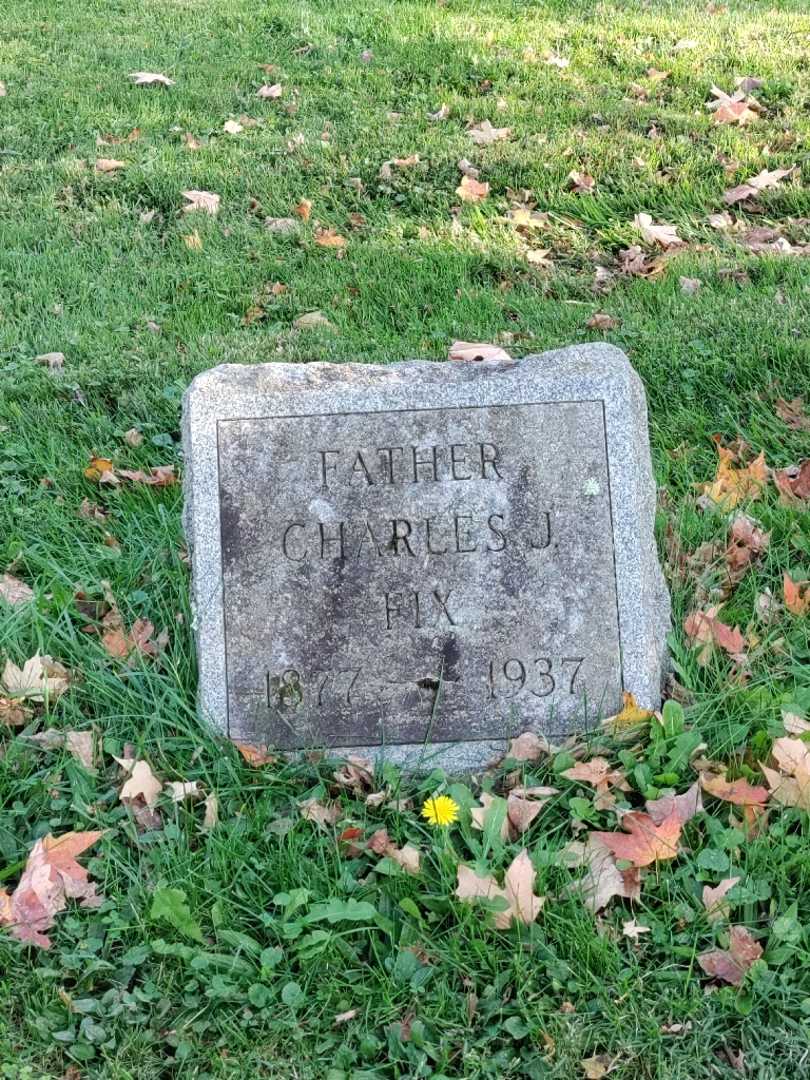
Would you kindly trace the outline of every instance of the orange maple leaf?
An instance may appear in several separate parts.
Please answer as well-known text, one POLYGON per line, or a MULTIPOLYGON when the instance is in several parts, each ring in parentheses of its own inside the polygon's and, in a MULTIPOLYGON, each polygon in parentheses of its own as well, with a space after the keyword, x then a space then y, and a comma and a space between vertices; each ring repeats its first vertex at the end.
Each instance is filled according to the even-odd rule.
POLYGON ((793 614, 800 616, 806 614, 810 609, 810 581, 794 582, 786 572, 783 579, 783 591, 785 607, 793 614))
POLYGON ((727 510, 733 509, 739 502, 748 499, 752 500, 760 497, 768 479, 769 471, 762 451, 749 465, 738 465, 738 454, 733 450, 720 444, 719 437, 714 437, 719 459, 715 480, 702 486, 703 493, 713 502, 727 510))
POLYGON ((700 779, 703 790, 723 801, 743 806, 763 806, 768 799, 768 790, 763 786, 753 786, 744 778, 740 778, 731 782, 727 780, 724 774, 701 773, 700 779))
POLYGON ((673 812, 662 821, 660 825, 656 825, 649 814, 641 812, 631 812, 624 815, 621 824, 629 835, 618 833, 594 832, 590 834, 611 850, 617 858, 628 860, 635 866, 643 867, 655 862, 676 857, 679 852, 678 842, 683 825, 677 812, 673 812))

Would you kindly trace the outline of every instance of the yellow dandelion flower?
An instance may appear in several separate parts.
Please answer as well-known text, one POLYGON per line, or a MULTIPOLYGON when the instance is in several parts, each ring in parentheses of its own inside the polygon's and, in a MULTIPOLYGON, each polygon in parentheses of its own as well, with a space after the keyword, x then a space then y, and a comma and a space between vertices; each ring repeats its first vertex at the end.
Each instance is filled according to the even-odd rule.
POLYGON ((459 806, 450 796, 444 795, 427 798, 422 808, 421 814, 431 826, 447 827, 458 820, 459 806))

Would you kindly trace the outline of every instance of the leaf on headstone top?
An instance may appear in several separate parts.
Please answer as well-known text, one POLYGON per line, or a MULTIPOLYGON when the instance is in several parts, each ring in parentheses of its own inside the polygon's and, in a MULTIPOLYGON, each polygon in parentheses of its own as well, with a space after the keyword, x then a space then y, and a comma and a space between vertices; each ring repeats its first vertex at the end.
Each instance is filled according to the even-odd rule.
POLYGON ((728 919, 731 911, 730 904, 725 898, 727 893, 741 880, 739 876, 724 879, 716 886, 705 885, 702 892, 702 900, 707 919, 712 922, 728 919))
POLYGON ((32 601, 34 594, 30 587, 10 574, 5 573, 0 576, 0 600, 11 606, 20 605, 32 601))
POLYGON ((7 696, 15 699, 33 701, 42 701, 47 699, 52 703, 67 690, 70 682, 70 673, 63 665, 49 656, 36 654, 19 667, 10 660, 7 661, 0 682, 0 688, 7 696))
POLYGON ((128 76, 134 80, 135 85, 153 85, 158 84, 166 86, 174 85, 174 81, 163 74, 148 72, 133 72, 128 76))
POLYGON ((150 912, 150 918, 164 920, 187 937, 198 942, 203 942, 202 931, 198 923, 194 918, 186 901, 186 894, 183 890, 160 885, 154 890, 150 912))
POLYGON ((459 185, 455 190, 456 193, 462 201, 475 203, 481 201, 489 195, 490 186, 488 182, 481 182, 467 175, 463 175, 459 185))
POLYGON ((68 899, 79 899, 84 908, 97 908, 103 901, 103 897, 97 894, 95 885, 90 883, 87 871, 76 861, 79 855, 95 843, 103 835, 102 831, 87 832, 71 832, 58 836, 48 835, 36 841, 29 855, 18 885, 10 896, 0 890, 0 926, 7 925, 13 937, 22 942, 30 942, 44 949, 49 949, 51 942, 44 932, 54 925, 56 915, 66 908, 68 899))
POLYGON ((257 91, 255 95, 263 99, 277 99, 281 97, 283 92, 283 88, 281 84, 278 83, 274 84, 263 84, 257 91))
POLYGON ((120 801, 142 798, 148 808, 152 809, 156 806, 163 788, 162 782, 156 777, 149 764, 144 759, 134 760, 128 778, 122 787, 119 796, 120 801))
POLYGON ((493 875, 482 876, 463 864, 458 866, 456 896, 463 901, 470 901, 481 898, 490 900, 499 898, 506 901, 508 908, 495 913, 494 924, 497 929, 507 929, 514 919, 527 925, 535 921, 544 902, 543 898, 534 895, 535 872, 525 847, 514 859, 504 876, 504 887, 499 886, 493 875))
POLYGON ((655 225, 651 216, 646 213, 639 213, 634 216, 634 224, 641 233, 644 240, 649 244, 657 244, 666 249, 672 246, 684 244, 677 234, 677 226, 665 224, 655 225))
POLYGON ((475 343, 460 341, 456 341, 450 346, 447 359, 460 361, 511 360, 509 354, 503 349, 493 344, 475 343))
POLYGON ((683 825, 690 820, 698 813, 703 811, 700 782, 696 780, 687 791, 679 795, 665 795, 653 800, 646 800, 645 809, 655 824, 659 825, 673 813, 683 825))
POLYGON ((783 597, 785 606, 793 615, 802 616, 810 612, 810 580, 805 580, 796 583, 786 571, 783 576, 783 597))
POLYGON ((763 949, 744 926, 732 926, 729 935, 729 950, 712 950, 699 954, 697 958, 701 967, 708 975, 735 986, 741 985, 746 973, 755 961, 761 957, 763 949))
POLYGON ((206 191, 194 189, 182 191, 183 197, 187 200, 187 204, 182 207, 184 213, 199 212, 203 212, 211 216, 215 216, 218 214, 221 200, 218 194, 206 191))
POLYGON ((644 867, 656 862, 675 858, 679 853, 679 841, 682 825, 677 813, 672 813, 657 825, 647 813, 634 811, 624 815, 620 821, 625 833, 611 833, 594 831, 590 835, 608 847, 617 858, 627 860, 637 867, 644 867))
POLYGON ((512 129, 507 127, 501 128, 495 128, 488 119, 481 122, 468 128, 467 132, 469 136, 476 145, 483 146, 488 146, 495 142, 505 140, 510 137, 512 129))

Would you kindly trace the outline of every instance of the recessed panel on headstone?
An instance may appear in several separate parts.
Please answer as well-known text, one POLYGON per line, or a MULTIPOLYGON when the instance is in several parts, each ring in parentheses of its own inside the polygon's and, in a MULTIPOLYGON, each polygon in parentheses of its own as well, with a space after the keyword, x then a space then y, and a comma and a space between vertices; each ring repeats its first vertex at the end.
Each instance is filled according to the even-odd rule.
POLYGON ((652 542, 652 486, 642 390, 626 359, 610 347, 588 347, 511 363, 263 366, 218 368, 197 378, 186 400, 187 526, 192 546, 203 712, 239 740, 290 749, 329 747, 404 758, 424 749, 460 766, 487 760, 508 736, 527 729, 556 735, 589 725, 620 708, 623 689, 633 690, 641 701, 657 705, 668 608, 652 542))

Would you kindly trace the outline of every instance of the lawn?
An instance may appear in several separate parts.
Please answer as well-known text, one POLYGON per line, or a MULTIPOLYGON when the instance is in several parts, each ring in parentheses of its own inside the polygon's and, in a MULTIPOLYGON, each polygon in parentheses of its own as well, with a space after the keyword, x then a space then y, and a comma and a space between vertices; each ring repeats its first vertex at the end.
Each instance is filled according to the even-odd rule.
POLYGON ((696 755, 731 780, 761 785, 774 741, 810 728, 810 618, 783 600, 783 582, 810 579, 808 501, 732 473, 735 501, 704 498, 718 466, 717 433, 743 468, 759 454, 776 471, 810 458, 809 414, 782 406, 810 386, 810 18, 805 0, 690 2, 463 0, 281 4, 16 0, 4 8, 0 42, 0 566, 34 594, 0 610, 0 665, 47 653, 70 670, 70 686, 17 716, 0 689, 0 884, 14 889, 35 840, 72 831, 106 830, 82 859, 106 900, 95 910, 68 903, 43 950, 0 929, 0 1076, 16 1080, 159 1077, 372 1080, 394 1078, 799 1078, 810 1063, 810 830, 806 811, 770 797, 766 813, 709 795, 676 844, 643 871, 640 900, 614 898, 596 914, 588 909, 566 852, 589 831, 617 831, 617 811, 693 785, 696 755), (100 483, 94 455, 122 470, 183 469, 179 445, 180 398, 193 375, 220 362, 444 360, 454 339, 498 343, 517 356, 583 340, 608 340, 626 350, 648 389, 661 555, 673 594, 674 695, 665 721, 597 733, 587 744, 500 765, 475 778, 347 775, 323 757, 252 764, 199 723, 180 484, 100 483), (455 894, 459 863, 499 876, 526 847, 545 906, 536 921, 496 930, 497 905, 464 904, 455 894), (217 800, 219 823, 204 822, 203 801, 162 794, 152 815, 118 799, 127 774, 113 758, 144 760, 162 781, 192 782, 217 800), (474 829, 481 791, 500 797, 517 784, 557 788, 522 836, 501 838, 502 802, 474 829), (709 976, 698 956, 729 945, 730 925, 745 927, 762 951, 736 987, 709 976), (682 621, 723 598, 722 624, 740 628, 742 648, 714 647, 701 665, 682 621), (744 510, 770 539, 730 581, 725 551, 732 513, 744 510), (706 103, 747 76, 755 105, 745 123, 719 123, 706 103), (568 771, 596 754, 627 777, 604 798, 568 771), (63 747, 30 738, 47 730, 96 733, 92 769, 63 747), (366 845, 378 829, 422 853, 417 875, 366 845), (460 807, 460 822, 435 829, 418 814, 424 799, 448 793, 460 807), (464 158, 490 190, 476 202, 458 195, 464 158), (723 194, 762 172, 791 171, 734 203, 723 194), (738 877, 722 911, 706 912, 701 890, 738 877), (183 212, 186 190, 218 194, 218 213, 183 212), (678 246, 641 233, 635 215, 677 228, 678 246), (468 132, 485 120, 509 133, 480 146, 468 132), (173 85, 136 85, 130 72, 162 73, 173 85))

